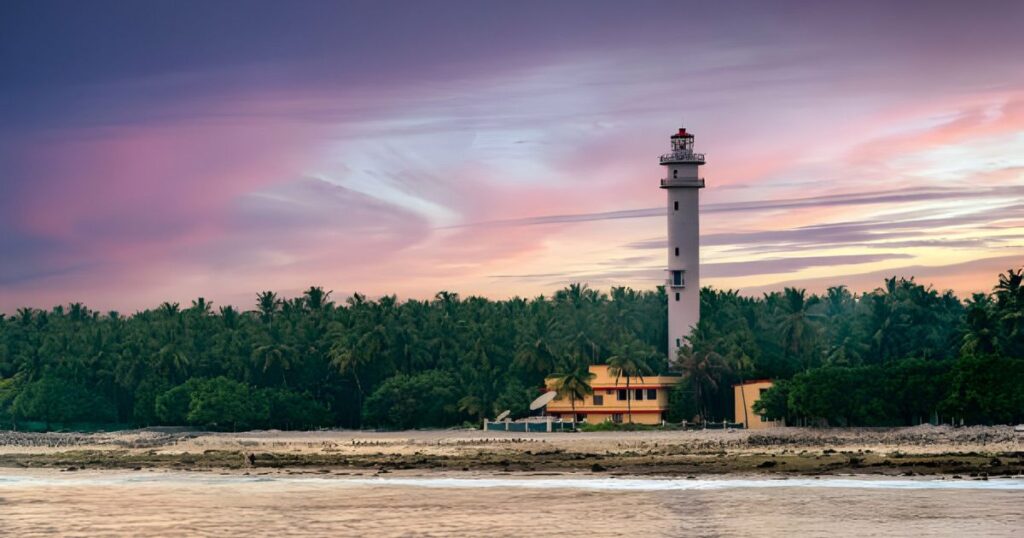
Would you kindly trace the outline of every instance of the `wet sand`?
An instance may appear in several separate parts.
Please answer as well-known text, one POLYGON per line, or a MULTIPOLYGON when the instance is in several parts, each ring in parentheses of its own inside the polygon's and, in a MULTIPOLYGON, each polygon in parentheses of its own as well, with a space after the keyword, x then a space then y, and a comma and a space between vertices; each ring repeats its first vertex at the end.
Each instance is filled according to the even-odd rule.
POLYGON ((820 478, 797 481, 755 479, 665 480, 567 477, 563 476, 515 477, 476 474, 447 482, 446 475, 396 473, 385 478, 337 476, 315 477, 258 477, 229 474, 152 471, 91 471, 70 473, 53 470, 1 470, 0 475, 0 516, 4 533, 15 536, 242 535, 431 536, 536 536, 540 535, 635 536, 865 535, 886 536, 1019 536, 1024 520, 1020 508, 1024 502, 1024 480, 968 481, 905 479, 893 480, 820 478))

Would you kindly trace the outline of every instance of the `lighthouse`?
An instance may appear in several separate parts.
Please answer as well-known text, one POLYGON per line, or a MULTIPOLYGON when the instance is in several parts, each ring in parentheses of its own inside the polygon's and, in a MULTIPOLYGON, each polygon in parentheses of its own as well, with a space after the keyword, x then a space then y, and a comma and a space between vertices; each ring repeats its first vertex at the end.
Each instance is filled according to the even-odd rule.
POLYGON ((668 255, 666 288, 668 299, 668 350, 670 360, 675 358, 678 348, 685 343, 685 338, 698 323, 700 314, 699 253, 699 192, 705 185, 704 179, 698 176, 698 168, 705 163, 704 153, 694 153, 694 136, 683 127, 670 137, 671 151, 660 156, 660 163, 665 169, 666 173, 659 186, 667 192, 668 255))

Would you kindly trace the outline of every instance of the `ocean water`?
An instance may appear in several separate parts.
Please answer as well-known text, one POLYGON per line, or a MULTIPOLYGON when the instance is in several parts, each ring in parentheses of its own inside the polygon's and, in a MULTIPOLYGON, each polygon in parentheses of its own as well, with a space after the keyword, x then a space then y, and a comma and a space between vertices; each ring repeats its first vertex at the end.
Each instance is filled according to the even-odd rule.
POLYGON ((251 476, 214 473, 89 471, 63 473, 51 470, 0 470, 0 534, 15 536, 265 536, 269 535, 352 536, 691 536, 1024 536, 1024 479, 960 480, 929 478, 895 479, 825 477, 778 479, 747 478, 679 479, 562 476, 426 475, 402 476, 280 475, 251 476))

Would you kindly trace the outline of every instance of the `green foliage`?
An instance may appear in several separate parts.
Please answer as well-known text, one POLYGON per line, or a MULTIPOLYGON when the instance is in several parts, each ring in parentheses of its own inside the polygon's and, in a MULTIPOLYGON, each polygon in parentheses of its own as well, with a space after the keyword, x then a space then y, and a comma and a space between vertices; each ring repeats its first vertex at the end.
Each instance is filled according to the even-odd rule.
POLYGON ((158 414, 157 399, 169 390, 168 383, 157 379, 150 378, 144 380, 138 384, 134 394, 134 400, 132 406, 132 416, 139 425, 148 426, 163 423, 182 423, 187 415, 187 398, 180 409, 180 413, 176 414, 165 408, 172 402, 164 401, 165 412, 173 419, 164 419, 158 414))
POLYGON ((558 399, 569 399, 574 413, 575 413, 576 402, 582 400, 588 395, 594 394, 590 383, 596 375, 583 368, 578 368, 569 372, 553 374, 550 379, 558 399))
POLYGON ((790 395, 790 381, 786 380, 777 380, 772 387, 761 396, 752 406, 755 413, 765 416, 769 420, 790 420, 791 414, 788 403, 790 395))
POLYGON ((969 423, 1024 423, 1024 359, 982 354, 967 354, 960 358, 951 372, 951 389, 948 397, 943 403, 943 410, 961 417, 969 423))
POLYGON ((116 417, 114 406, 100 395, 72 381, 52 376, 47 376, 26 385, 13 400, 11 413, 15 418, 41 421, 50 424, 54 423, 95 422, 112 422, 116 417))
MULTIPOLYGON (((189 423, 188 418, 193 393, 203 381, 199 379, 192 379, 165 392, 154 399, 155 417, 164 424, 173 425, 183 425, 189 423)), ((139 403, 144 404, 144 400, 139 403)))
POLYGON ((460 423, 462 415, 458 411, 458 393, 453 378, 444 372, 435 370, 413 375, 400 374, 387 380, 367 399, 365 407, 365 419, 368 424, 379 427, 399 429, 445 426, 460 423))
POLYGON ((529 388, 522 384, 518 379, 512 378, 499 395, 496 400, 493 409, 494 417, 506 410, 509 410, 512 417, 521 417, 529 414, 529 405, 538 394, 535 387, 529 388))
POLYGON ((954 361, 930 361, 922 359, 908 359, 903 361, 885 365, 849 366, 825 366, 797 374, 792 380, 778 382, 754 404, 755 412, 762 413, 772 420, 799 417, 832 425, 886 426, 927 422, 938 413, 943 400, 949 392, 949 374, 954 361))
POLYGON ((261 396, 268 404, 267 427, 286 430, 303 429, 311 429, 331 425, 331 415, 324 405, 316 400, 308 393, 301 393, 279 388, 263 389, 261 396))
POLYGON ((702 411, 702 405, 698 398, 698 392, 695 388, 695 381, 692 376, 688 376, 679 383, 673 387, 669 394, 669 401, 666 419, 669 422, 678 423, 683 421, 694 422, 698 421, 702 411))
POLYGON ((647 431, 660 429, 660 426, 632 423, 616 423, 608 421, 597 423, 581 423, 577 426, 580 431, 589 432, 624 431, 647 431))
POLYGON ((510 409, 520 415, 552 372, 572 372, 596 363, 611 363, 630 384, 650 372, 680 371, 687 381, 671 393, 670 417, 680 420, 697 416, 716 421, 733 417, 732 385, 755 377, 791 381, 773 392, 766 411, 796 420, 842 424, 914 424, 937 415, 978 424, 1021 420, 1019 367, 1024 356, 1024 272, 1014 269, 1000 275, 992 294, 977 294, 965 302, 907 279, 890 278, 872 292, 856 295, 839 286, 819 295, 792 288, 758 297, 745 297, 735 291, 701 290, 701 321, 680 354, 667 354, 666 290, 637 291, 616 286, 607 294, 576 283, 548 297, 496 301, 441 291, 432 299, 399 302, 391 295, 372 300, 358 294, 336 304, 326 290, 312 286, 299 297, 285 298, 269 291, 256 295, 253 310, 245 312, 198 298, 185 307, 170 302, 129 316, 95 312, 78 303, 43 310, 24 308, 0 319, 0 420, 7 425, 25 419, 203 426, 217 428, 269 427, 284 428, 451 425, 510 409))
POLYGON ((211 429, 234 431, 259 427, 267 423, 269 416, 269 403, 263 393, 253 390, 247 385, 222 376, 197 383, 191 394, 187 419, 189 424, 211 429))
POLYGON ((0 423, 9 424, 13 422, 15 418, 13 410, 13 403, 19 392, 16 378, 4 379, 0 381, 0 423))
POLYGON ((883 382, 885 371, 881 366, 872 365, 854 367, 828 366, 802 372, 793 378, 790 385, 788 403, 790 410, 799 416, 825 421, 830 425, 855 425, 878 426, 890 425, 892 417, 896 415, 896 410, 891 407, 893 402, 889 399, 883 382))

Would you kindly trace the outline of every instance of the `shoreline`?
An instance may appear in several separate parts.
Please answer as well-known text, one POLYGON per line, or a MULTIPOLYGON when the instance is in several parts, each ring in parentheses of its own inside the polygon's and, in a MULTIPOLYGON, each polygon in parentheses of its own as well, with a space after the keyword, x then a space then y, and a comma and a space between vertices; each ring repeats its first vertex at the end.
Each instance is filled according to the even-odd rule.
POLYGON ((158 486, 162 484, 181 484, 223 486, 277 483, 317 486, 322 485, 388 487, 407 487, 433 489, 491 489, 495 488, 558 489, 573 489, 587 491, 631 491, 652 492, 690 490, 712 490, 746 488, 769 489, 778 487, 931 490, 958 489, 1024 491, 1024 475, 1007 478, 995 477, 985 480, 978 478, 953 478, 943 475, 918 475, 913 477, 845 474, 804 476, 774 476, 762 474, 729 474, 683 477, 618 475, 566 472, 525 473, 461 472, 407 470, 385 475, 368 472, 307 473, 276 470, 248 471, 244 472, 222 469, 190 470, 158 469, 152 468, 139 471, 104 469, 83 469, 73 472, 55 468, 0 468, 0 489, 7 487, 39 486, 46 487, 66 485, 74 487, 120 485, 158 486))
POLYGON ((674 478, 740 475, 773 477, 802 476, 943 476, 980 479, 1024 476, 1024 445, 1010 426, 960 428, 923 426, 891 429, 821 429, 784 428, 758 431, 664 431, 522 434, 468 430, 437 430, 390 432, 347 431, 214 433, 167 429, 151 429, 109 433, 81 434, 0 432, 0 467, 76 470, 163 470, 336 475, 347 473, 379 475, 400 472, 468 474, 481 471, 494 475, 536 476, 551 473, 596 476, 655 476, 674 478))

